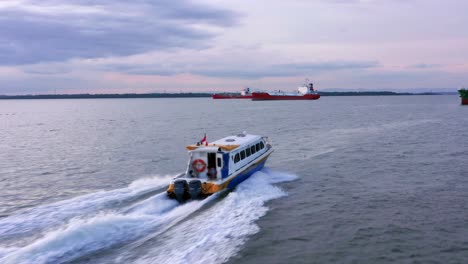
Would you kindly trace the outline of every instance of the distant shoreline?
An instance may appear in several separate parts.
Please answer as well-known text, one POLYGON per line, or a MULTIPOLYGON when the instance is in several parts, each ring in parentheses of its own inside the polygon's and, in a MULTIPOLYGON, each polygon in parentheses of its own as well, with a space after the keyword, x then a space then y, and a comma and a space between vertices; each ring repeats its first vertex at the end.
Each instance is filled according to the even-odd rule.
MULTIPOLYGON (((17 99, 103 99, 132 98, 204 98, 211 97, 213 93, 147 93, 145 94, 50 94, 28 95, 0 95, 0 100, 17 99)), ((385 91, 361 91, 359 92, 318 92, 322 96, 390 96, 413 95, 445 95, 445 93, 401 93, 385 91)), ((218 93, 227 95, 238 93, 218 93)))

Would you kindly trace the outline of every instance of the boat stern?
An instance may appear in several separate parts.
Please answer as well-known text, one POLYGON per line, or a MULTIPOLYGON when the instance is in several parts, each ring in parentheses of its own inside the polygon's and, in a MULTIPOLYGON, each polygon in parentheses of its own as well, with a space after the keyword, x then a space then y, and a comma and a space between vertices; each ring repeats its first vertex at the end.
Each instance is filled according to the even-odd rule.
POLYGON ((205 181, 198 179, 180 178, 172 181, 169 185, 166 191, 169 197, 175 199, 180 202, 191 199, 193 200, 202 198, 206 198, 206 197, 227 188, 227 183, 217 183, 213 182, 205 181))

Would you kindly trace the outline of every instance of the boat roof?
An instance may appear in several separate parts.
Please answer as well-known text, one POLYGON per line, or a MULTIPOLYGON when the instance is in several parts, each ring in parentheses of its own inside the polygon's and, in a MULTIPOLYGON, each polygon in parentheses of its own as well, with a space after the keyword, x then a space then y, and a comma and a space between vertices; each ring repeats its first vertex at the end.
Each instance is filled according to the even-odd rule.
POLYGON ((262 137, 258 135, 247 134, 245 133, 241 133, 237 135, 228 136, 224 138, 223 138, 210 143, 212 144, 219 145, 232 145, 234 144, 239 145, 243 145, 251 143, 260 139, 262 137))
POLYGON ((213 147, 217 148, 221 148, 223 150, 228 151, 232 151, 240 146, 249 144, 258 141, 262 137, 258 135, 254 135, 243 133, 231 136, 230 136, 217 140, 206 145, 190 145, 186 147, 188 150, 193 151, 195 150, 200 151, 209 151, 213 149, 213 147))

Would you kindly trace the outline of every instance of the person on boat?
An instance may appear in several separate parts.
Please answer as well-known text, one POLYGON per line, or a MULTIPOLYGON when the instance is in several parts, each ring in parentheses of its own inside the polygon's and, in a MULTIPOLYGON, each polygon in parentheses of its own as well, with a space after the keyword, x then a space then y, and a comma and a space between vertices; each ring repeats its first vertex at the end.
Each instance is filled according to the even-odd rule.
POLYGON ((207 174, 208 178, 212 179, 216 179, 217 175, 216 175, 217 173, 216 168, 212 167, 208 169, 208 173, 207 174))

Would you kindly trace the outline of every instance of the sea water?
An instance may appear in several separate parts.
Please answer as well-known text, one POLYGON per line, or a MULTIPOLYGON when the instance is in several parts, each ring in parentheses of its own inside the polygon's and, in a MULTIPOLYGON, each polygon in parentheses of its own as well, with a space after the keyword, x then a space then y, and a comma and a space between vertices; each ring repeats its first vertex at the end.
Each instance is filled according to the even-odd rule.
POLYGON ((214 100, 206 98, 166 99, 28 100, 0 101, 0 263, 8 263, 253 263, 409 263, 413 262, 464 263, 468 256, 468 167, 468 143, 465 138, 468 125, 468 107, 460 106, 457 96, 371 96, 367 97, 324 97, 316 101, 253 102, 248 100, 214 100), (188 157, 184 146, 198 141, 207 133, 208 142, 241 131, 269 136, 275 149, 264 170, 255 174, 233 191, 179 206, 164 195, 164 188, 173 176, 185 170, 188 157))

